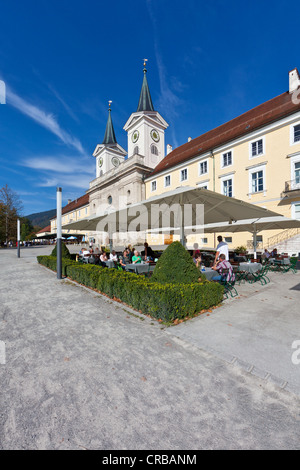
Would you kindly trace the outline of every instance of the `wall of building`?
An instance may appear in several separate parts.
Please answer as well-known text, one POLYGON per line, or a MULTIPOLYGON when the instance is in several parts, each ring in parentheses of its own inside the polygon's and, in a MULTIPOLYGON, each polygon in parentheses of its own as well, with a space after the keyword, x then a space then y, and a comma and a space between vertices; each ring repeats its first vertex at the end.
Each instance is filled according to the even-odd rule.
MULTIPOLYGON (((232 197, 259 205, 288 217, 293 217, 295 213, 294 204, 300 202, 300 192, 292 191, 287 199, 285 191, 286 182, 293 179, 293 165, 300 160, 300 142, 294 143, 292 138, 294 126, 300 124, 300 112, 291 116, 218 148, 209 153, 199 156, 152 177, 146 180, 146 194, 147 198, 184 185, 195 187, 205 186, 209 189, 224 194, 224 180, 232 179, 232 197), (263 189, 256 192, 252 191, 252 174, 261 171, 263 175, 263 189), (256 156, 252 156, 252 143, 262 141, 263 149, 262 153, 256 156), (227 166, 223 166, 224 156, 231 151, 232 163, 227 166), (166 177, 170 178, 170 184, 166 187, 166 177), (181 176, 188 176, 183 182, 181 176)), ((192 247, 195 242, 204 247, 213 247, 215 243, 215 236, 210 234, 188 236, 188 246, 192 247), (207 243, 203 245, 202 238, 207 238, 207 243)), ((234 234, 228 233, 221 234, 232 238, 231 248, 242 245, 246 245, 251 238, 251 234, 246 232, 234 234)), ((271 237, 279 232, 277 229, 259 233, 263 236, 263 244, 271 237)), ((163 237, 148 238, 150 243, 163 243, 163 237)), ((256 144, 256 148, 260 149, 260 145, 256 144)))

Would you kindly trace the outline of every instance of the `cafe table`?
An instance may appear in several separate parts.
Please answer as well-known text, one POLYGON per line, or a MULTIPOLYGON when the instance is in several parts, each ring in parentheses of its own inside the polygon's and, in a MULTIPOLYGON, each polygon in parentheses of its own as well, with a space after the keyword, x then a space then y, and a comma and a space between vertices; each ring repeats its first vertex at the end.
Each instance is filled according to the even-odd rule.
POLYGON ((205 275, 206 279, 209 281, 211 281, 213 277, 217 276, 220 274, 217 271, 212 269, 213 268, 205 267, 205 271, 202 271, 201 269, 201 273, 205 275))
POLYGON ((115 262, 112 260, 109 260, 105 261, 106 266, 110 268, 114 268, 115 266, 115 262))
POLYGON ((135 263, 133 264, 128 264, 125 266, 125 270, 133 272, 137 274, 142 274, 150 272, 148 271, 153 271, 155 267, 154 265, 150 265, 149 267, 149 263, 135 263))
POLYGON ((262 264, 260 263, 256 263, 256 262, 254 263, 240 263, 239 266, 239 271, 243 272, 254 273, 261 270, 262 268, 262 264))

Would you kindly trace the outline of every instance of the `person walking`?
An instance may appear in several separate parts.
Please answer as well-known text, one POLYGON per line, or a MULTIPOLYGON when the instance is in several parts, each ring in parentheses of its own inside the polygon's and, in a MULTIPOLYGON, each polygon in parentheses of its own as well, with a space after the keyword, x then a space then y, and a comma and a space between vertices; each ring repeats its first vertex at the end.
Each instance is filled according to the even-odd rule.
POLYGON ((227 243, 223 241, 222 236, 218 236, 217 239, 219 243, 218 244, 216 249, 216 253, 214 262, 213 266, 216 266, 218 260, 221 254, 224 254, 227 261, 229 260, 229 254, 228 245, 227 243))

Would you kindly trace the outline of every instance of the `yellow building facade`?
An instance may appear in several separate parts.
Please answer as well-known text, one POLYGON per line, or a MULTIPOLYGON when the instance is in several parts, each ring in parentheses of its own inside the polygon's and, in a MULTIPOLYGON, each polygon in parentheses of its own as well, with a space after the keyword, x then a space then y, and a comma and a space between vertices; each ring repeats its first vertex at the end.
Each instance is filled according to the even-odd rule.
MULTIPOLYGON (((287 217, 300 219, 300 79, 298 71, 294 69, 290 74, 290 86, 289 91, 259 106, 223 125, 196 138, 170 152, 145 181, 146 187, 146 198, 164 193, 184 185, 191 187, 202 187, 270 209, 287 217)), ((290 238, 298 234, 296 229, 280 234, 277 229, 260 232, 259 248, 270 247, 279 243, 280 236, 290 238)), ((221 233, 231 249, 244 245, 251 252, 251 234, 246 232, 234 233, 221 233)), ((196 242, 202 249, 215 247, 215 235, 205 233, 187 237, 187 246, 191 249, 196 242)), ((166 240, 171 241, 172 237, 166 236, 149 236, 148 242, 154 245, 162 243, 166 240)), ((179 238, 174 235, 174 240, 179 238)))

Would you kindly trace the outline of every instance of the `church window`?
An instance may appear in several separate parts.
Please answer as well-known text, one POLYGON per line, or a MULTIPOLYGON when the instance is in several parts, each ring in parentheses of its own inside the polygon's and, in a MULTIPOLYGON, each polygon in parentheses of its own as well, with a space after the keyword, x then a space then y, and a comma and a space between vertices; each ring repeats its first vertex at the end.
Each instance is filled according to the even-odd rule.
POLYGON ((112 196, 111 195, 107 197, 109 198, 106 200, 108 200, 108 204, 110 204, 111 206, 112 202, 112 196))
POLYGON ((155 145, 151 145, 151 152, 153 155, 157 155, 158 157, 158 150, 156 146, 155 145))
POLYGON ((134 147, 134 152, 132 153, 136 154, 139 154, 139 147, 137 146, 134 147))

